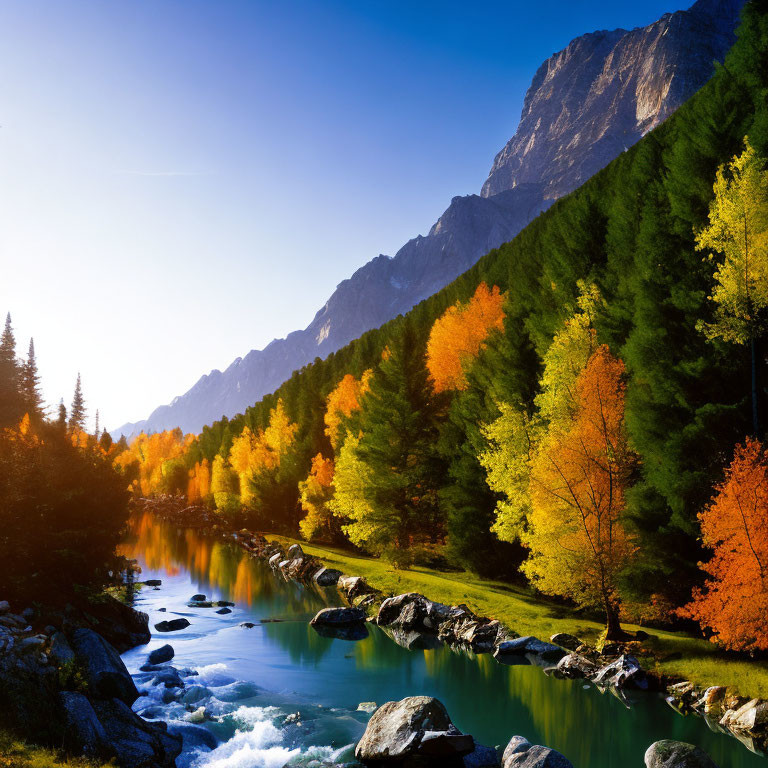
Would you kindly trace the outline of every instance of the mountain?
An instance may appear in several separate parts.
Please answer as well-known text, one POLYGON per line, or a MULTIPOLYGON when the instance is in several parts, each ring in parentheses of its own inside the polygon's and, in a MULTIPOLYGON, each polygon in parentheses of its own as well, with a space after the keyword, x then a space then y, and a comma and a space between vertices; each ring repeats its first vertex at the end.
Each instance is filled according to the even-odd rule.
POLYGON ((711 77, 715 61, 721 60, 734 41, 734 32, 743 0, 699 0, 688 10, 667 14, 649 26, 632 30, 600 31, 580 36, 541 65, 527 91, 518 130, 497 156, 480 195, 456 197, 427 234, 408 241, 393 258, 380 254, 339 285, 308 327, 235 360, 227 369, 203 375, 189 391, 155 410, 148 419, 119 427, 111 434, 128 436, 180 426, 184 431, 195 432, 223 415, 234 415, 279 386, 292 372, 318 357, 323 358, 365 332, 410 309, 460 275, 488 251, 509 240, 556 199, 572 191, 672 113, 711 77))

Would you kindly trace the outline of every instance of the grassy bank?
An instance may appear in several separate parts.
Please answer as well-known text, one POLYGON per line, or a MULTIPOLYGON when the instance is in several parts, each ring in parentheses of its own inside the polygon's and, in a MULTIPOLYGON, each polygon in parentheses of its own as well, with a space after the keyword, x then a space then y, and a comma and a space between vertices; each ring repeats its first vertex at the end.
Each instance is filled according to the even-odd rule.
POLYGON ((0 768, 107 768, 107 766, 114 766, 114 763, 104 763, 83 758, 73 758, 69 759, 56 751, 32 745, 16 738, 8 732, 0 728, 0 768))
MULTIPOLYGON (((482 580, 469 573, 443 573, 419 567, 396 571, 386 562, 333 548, 298 542, 308 554, 316 555, 329 567, 336 568, 347 574, 362 576, 374 587, 385 593, 419 592, 433 600, 449 604, 465 603, 476 613, 498 619, 521 635, 532 635, 546 640, 557 632, 567 632, 593 643, 603 629, 603 625, 520 587, 499 582, 482 580)), ((702 686, 727 684, 742 695, 768 699, 768 662, 741 660, 723 652, 705 640, 681 633, 653 629, 647 630, 652 637, 643 644, 649 651, 640 657, 646 667, 666 675, 690 680, 702 686)), ((289 544, 296 540, 268 536, 289 544)), ((638 626, 626 625, 628 630, 637 630, 638 626)))

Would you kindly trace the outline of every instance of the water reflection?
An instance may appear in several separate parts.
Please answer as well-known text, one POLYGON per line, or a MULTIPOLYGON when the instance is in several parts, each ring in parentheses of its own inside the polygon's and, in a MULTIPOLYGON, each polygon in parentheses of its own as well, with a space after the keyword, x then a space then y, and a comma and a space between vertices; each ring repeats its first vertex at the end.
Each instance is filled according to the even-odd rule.
MULTIPOLYGON (((631 694, 629 707, 616 697, 583 682, 553 679, 534 666, 503 666, 490 656, 459 653, 444 646, 419 648, 417 639, 401 635, 393 638, 372 625, 366 638, 356 641, 321 636, 307 622, 323 606, 341 604, 338 592, 283 581, 263 563, 234 545, 164 525, 148 515, 135 520, 123 549, 125 555, 139 560, 147 577, 167 578, 160 591, 144 590, 140 593, 141 608, 160 618, 159 609, 180 610, 193 591, 200 591, 216 599, 231 599, 237 604, 232 616, 215 616, 203 609, 196 612, 189 632, 172 640, 181 664, 216 664, 224 660, 229 674, 238 679, 257 683, 270 704, 280 698, 334 709, 339 723, 363 701, 384 701, 418 694, 435 695, 443 701, 457 725, 488 745, 504 744, 514 733, 560 750, 579 768, 621 768, 641 764, 645 750, 655 739, 670 738, 699 744, 723 768, 766 768, 768 764, 729 736, 710 730, 701 718, 677 716, 657 694, 631 694), (257 624, 252 630, 239 627, 244 620, 257 624), (284 619, 261 624, 263 619, 284 619)), ((135 667, 146 654, 144 650, 126 655, 135 667)))

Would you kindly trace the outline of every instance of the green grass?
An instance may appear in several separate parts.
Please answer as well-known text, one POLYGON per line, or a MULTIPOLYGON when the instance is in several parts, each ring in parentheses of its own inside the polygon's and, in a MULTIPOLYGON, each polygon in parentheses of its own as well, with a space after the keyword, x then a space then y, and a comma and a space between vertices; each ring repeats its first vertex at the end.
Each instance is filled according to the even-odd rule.
POLYGON ((8 732, 0 728, 0 768, 62 768, 66 766, 70 768, 106 768, 106 766, 114 766, 113 762, 107 763, 80 758, 68 758, 63 754, 53 750, 31 745, 24 741, 16 738, 8 732))
MULTIPOLYGON (((364 577, 369 584, 388 595, 412 591, 421 593, 433 600, 449 604, 465 603, 477 614, 496 618, 520 635, 532 635, 546 640, 557 632, 571 633, 588 642, 594 643, 603 629, 603 624, 517 586, 481 579, 466 572, 443 573, 420 567, 395 571, 386 561, 353 554, 339 549, 299 542, 307 554, 315 555, 329 567, 336 568, 346 574, 364 577)), ((642 644, 646 652, 638 654, 646 667, 660 674, 690 680, 700 686, 727 685, 741 695, 768 699, 768 662, 743 660, 723 652, 706 640, 681 633, 646 628, 652 638, 642 644)), ((270 537, 289 544, 297 541, 281 537, 270 537)), ((638 630, 639 626, 625 625, 628 630, 638 630)))

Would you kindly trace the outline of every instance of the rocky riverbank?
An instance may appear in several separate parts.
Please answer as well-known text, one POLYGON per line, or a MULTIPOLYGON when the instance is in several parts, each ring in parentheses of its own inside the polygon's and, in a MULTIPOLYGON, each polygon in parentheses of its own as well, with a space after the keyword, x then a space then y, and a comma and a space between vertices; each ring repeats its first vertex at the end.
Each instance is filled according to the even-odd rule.
POLYGON ((191 505, 176 497, 142 500, 141 507, 179 526, 191 525, 236 542, 254 557, 267 561, 274 570, 288 579, 336 587, 350 605, 350 611, 321 612, 313 622, 314 628, 323 634, 355 639, 367 636, 364 623, 374 621, 397 643, 407 648, 429 648, 442 643, 477 654, 491 653, 501 664, 533 664, 552 676, 586 680, 625 699, 627 690, 661 691, 667 694, 667 702, 682 714, 692 713, 705 718, 710 728, 732 735, 758 754, 768 753, 768 702, 737 696, 722 686, 701 690, 691 683, 665 679, 642 667, 637 657, 647 636, 640 631, 626 642, 606 644, 599 650, 570 635, 559 633, 546 641, 530 636, 521 637, 512 629, 491 618, 476 615, 465 605, 446 606, 416 593, 387 596, 367 583, 363 578, 327 568, 319 558, 305 554, 300 545, 294 544, 286 550, 280 543, 268 541, 263 535, 244 529, 236 531, 213 512, 200 505, 191 505))
POLYGON ((69 605, 61 611, 21 608, 0 600, 0 723, 36 744, 64 749, 71 754, 113 761, 124 768, 172 768, 181 749, 181 740, 168 734, 163 724, 147 722, 133 712, 131 706, 140 694, 118 653, 150 640, 146 616, 107 596, 80 606, 69 605))

